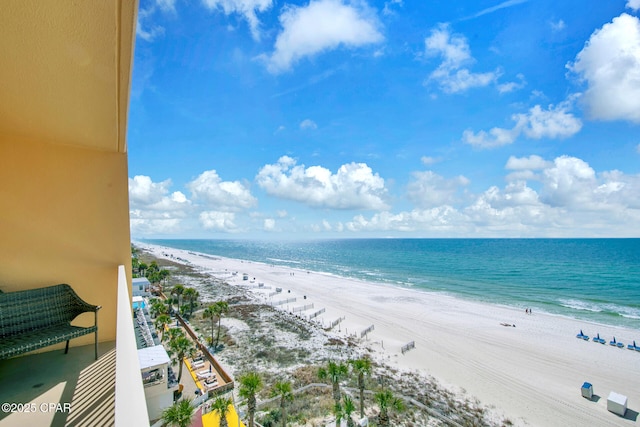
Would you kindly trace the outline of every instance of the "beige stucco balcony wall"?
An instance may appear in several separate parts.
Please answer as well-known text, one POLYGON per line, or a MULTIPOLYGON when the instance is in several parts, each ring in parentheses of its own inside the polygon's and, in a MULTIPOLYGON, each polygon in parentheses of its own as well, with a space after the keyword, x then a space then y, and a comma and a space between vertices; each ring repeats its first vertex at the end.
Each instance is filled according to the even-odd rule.
MULTIPOLYGON (((103 306, 99 313, 99 341, 114 341, 116 333, 116 301, 119 265, 125 265, 130 279, 130 251, 126 131, 137 11, 137 0, 74 1, 4 0, 0 2, 0 49, 2 60, 0 71, 0 290, 7 292, 62 283, 69 283, 85 301, 103 306)), ((72 346, 92 342, 92 335, 70 341, 72 346)), ((81 322, 92 323, 91 314, 84 314, 81 322)))
MULTIPOLYGON (((99 341, 111 341, 115 339, 117 280, 117 268, 119 264, 130 266, 130 240, 129 236, 127 162, 126 154, 93 150, 77 147, 11 139, 0 141, 0 213, 0 261, 0 289, 6 292, 64 283, 69 283, 85 301, 104 307, 99 312, 99 341)), ((91 342, 94 338, 91 335, 71 341, 76 345, 91 342)), ((90 325, 92 314, 85 314, 90 325)))

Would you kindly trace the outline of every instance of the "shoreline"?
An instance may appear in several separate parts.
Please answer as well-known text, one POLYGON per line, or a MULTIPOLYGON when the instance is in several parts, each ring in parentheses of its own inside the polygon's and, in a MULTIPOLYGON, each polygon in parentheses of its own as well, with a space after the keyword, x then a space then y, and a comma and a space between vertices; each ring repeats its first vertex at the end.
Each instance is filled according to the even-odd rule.
POLYGON ((299 299, 284 311, 307 304, 314 304, 314 308, 296 313, 307 315, 324 307, 325 313, 319 317, 324 325, 341 317, 346 317, 332 334, 342 338, 355 334, 361 345, 371 350, 374 358, 397 369, 414 370, 434 377, 442 384, 456 390, 462 390, 509 419, 516 425, 627 425, 631 420, 618 417, 606 410, 606 398, 611 390, 628 396, 630 413, 638 413, 640 402, 636 385, 640 383, 640 352, 579 340, 575 336, 581 329, 590 336, 598 333, 608 341, 615 334, 617 340, 625 343, 640 342, 640 332, 634 329, 594 323, 541 312, 530 315, 516 308, 462 299, 449 295, 341 277, 330 274, 204 254, 145 243, 134 243, 160 258, 172 255, 172 261, 188 263, 232 285, 256 285, 261 282, 266 286, 282 287, 282 296, 268 297, 270 289, 251 288, 257 298, 266 303, 290 297, 299 299), (594 403, 581 397, 580 387, 584 381, 591 382, 600 400, 594 403), (411 341, 415 341, 415 348, 403 354, 399 348, 411 341), (375 328, 364 339, 359 335, 372 324, 375 328), (255 283, 242 281, 242 273, 248 273, 255 283))
MULTIPOLYGON (((601 272, 596 272, 594 277, 583 274, 583 281, 577 281, 578 273, 572 270, 552 271, 546 275, 554 277, 550 280, 528 279, 523 276, 536 277, 537 273, 525 270, 520 258, 513 268, 504 268, 505 262, 499 263, 495 281, 493 271, 480 266, 477 275, 467 269, 471 267, 463 263, 461 270, 452 265, 452 270, 439 268, 429 268, 421 272, 409 265, 407 269, 394 267, 386 261, 395 259, 395 255, 387 253, 387 257, 378 264, 360 258, 357 267, 344 262, 334 254, 327 256, 314 253, 322 247, 307 251, 295 252, 296 245, 287 245, 280 252, 266 246, 263 254, 257 251, 261 246, 231 245, 232 256, 227 254, 225 245, 199 245, 185 246, 184 251, 206 251, 214 256, 222 256, 286 268, 302 269, 332 276, 339 280, 345 279, 386 285, 404 289, 414 289, 423 292, 448 295, 462 300, 523 309, 531 307, 534 311, 602 325, 640 330, 640 309, 633 302, 640 294, 632 283, 636 277, 635 273, 629 272, 630 276, 614 274, 611 279, 600 279, 601 272), (515 276, 506 275, 513 270, 515 276), (330 261, 331 257, 335 258, 336 264, 330 261), (619 286, 609 281, 615 279, 619 286), (459 275, 466 271, 465 277, 459 275), (245 253, 237 250, 246 249, 245 253), (598 284, 597 291, 594 284, 598 284)), ((150 241, 140 243, 173 247, 171 241, 150 241)), ((445 248, 445 266, 452 261, 445 248)), ((439 263, 432 255, 427 255, 431 263, 439 263)), ((181 240, 175 240, 180 248, 181 240)))

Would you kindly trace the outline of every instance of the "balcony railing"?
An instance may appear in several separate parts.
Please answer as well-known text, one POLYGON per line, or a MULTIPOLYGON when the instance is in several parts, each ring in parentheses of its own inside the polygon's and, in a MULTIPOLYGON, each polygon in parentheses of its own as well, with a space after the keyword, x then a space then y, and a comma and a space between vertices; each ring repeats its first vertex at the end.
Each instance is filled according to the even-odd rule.
POLYGON ((128 289, 125 267, 122 265, 118 267, 117 321, 116 338, 116 375, 115 398, 115 427, 141 426, 148 427, 149 423, 147 408, 137 352, 132 313, 132 307, 128 289))

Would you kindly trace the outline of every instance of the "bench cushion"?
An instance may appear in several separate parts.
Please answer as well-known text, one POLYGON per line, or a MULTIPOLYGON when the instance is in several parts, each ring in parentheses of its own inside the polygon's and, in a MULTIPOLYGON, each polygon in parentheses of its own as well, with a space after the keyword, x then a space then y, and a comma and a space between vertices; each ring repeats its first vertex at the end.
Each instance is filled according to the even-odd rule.
POLYGON ((88 334, 98 331, 96 326, 85 327, 81 327, 69 325, 58 325, 6 338, 3 338, 0 342, 0 359, 8 358, 65 341, 88 334))
POLYGON ((100 307, 89 304, 82 300, 68 284, 61 284, 56 286, 4 293, 0 293, 0 360, 95 332, 97 345, 97 311, 100 307), (72 326, 71 322, 79 315, 86 312, 95 312, 95 322, 93 326, 86 327, 72 326))

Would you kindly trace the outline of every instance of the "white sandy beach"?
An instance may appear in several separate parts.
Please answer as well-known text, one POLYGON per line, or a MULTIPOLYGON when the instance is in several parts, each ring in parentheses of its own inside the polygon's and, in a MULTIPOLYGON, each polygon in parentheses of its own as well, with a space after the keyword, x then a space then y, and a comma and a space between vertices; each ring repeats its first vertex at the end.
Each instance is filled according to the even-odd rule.
POLYGON ((626 345, 634 339, 640 345, 640 331, 599 325, 541 313, 525 314, 524 310, 467 301, 439 294, 421 292, 337 277, 325 274, 232 259, 198 255, 192 252, 145 244, 136 244, 158 257, 180 258, 232 284, 241 285, 256 285, 262 282, 267 289, 255 289, 255 293, 266 303, 295 297, 297 301, 280 307, 285 310, 313 303, 313 308, 299 314, 308 315, 323 308, 327 311, 315 319, 326 325, 341 317, 346 317, 334 331, 341 336, 359 334, 372 324, 376 328, 361 342, 376 351, 377 357, 398 368, 417 370, 432 376, 455 391, 462 389, 517 425, 542 426, 637 426, 640 409, 640 352, 627 350, 626 345), (625 419, 607 411, 607 398, 611 390, 627 396, 629 409, 625 419), (592 383, 599 400, 591 401, 581 397, 580 389, 584 380, 592 383), (598 332, 607 342, 606 346, 577 338, 576 334, 582 329, 586 335, 594 336, 598 332), (623 350, 607 344, 613 337, 626 344, 623 350), (415 348, 402 355, 401 346, 415 340, 415 348), (283 289, 281 294, 267 297, 277 286, 283 289), (242 273, 247 273, 254 283, 242 280, 242 273), (516 324, 508 327, 500 323, 516 324))

